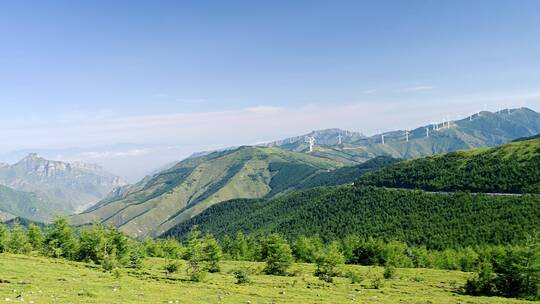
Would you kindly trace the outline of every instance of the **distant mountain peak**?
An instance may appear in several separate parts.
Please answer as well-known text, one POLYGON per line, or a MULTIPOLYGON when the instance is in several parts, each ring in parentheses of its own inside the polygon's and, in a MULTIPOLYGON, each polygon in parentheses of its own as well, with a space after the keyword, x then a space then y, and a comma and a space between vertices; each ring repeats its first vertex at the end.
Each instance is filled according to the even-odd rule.
POLYGON ((5 164, 0 164, 0 184, 14 189, 20 191, 38 193, 41 197, 45 197, 54 202, 57 207, 62 204, 65 206, 60 210, 54 210, 64 212, 68 210, 77 212, 82 210, 104 198, 109 192, 117 187, 125 185, 125 181, 119 177, 105 171, 98 165, 75 162, 71 163, 46 159, 40 156, 36 153, 30 153, 13 165, 5 164))
MULTIPOLYGON (((25 165, 28 171, 35 171, 40 166, 44 166, 56 170, 65 170, 69 171, 74 169, 92 172, 101 172, 109 175, 111 174, 106 172, 100 165, 91 163, 87 163, 78 161, 72 162, 67 162, 56 160, 50 160, 40 156, 34 152, 30 153, 12 166, 25 165)), ((0 162, 0 168, 6 166, 10 166, 7 164, 3 165, 0 162)))
POLYGON ((20 160, 22 161, 35 160, 39 159, 43 159, 45 158, 41 158, 38 154, 38 153, 37 153, 34 152, 30 153, 22 159, 20 160))

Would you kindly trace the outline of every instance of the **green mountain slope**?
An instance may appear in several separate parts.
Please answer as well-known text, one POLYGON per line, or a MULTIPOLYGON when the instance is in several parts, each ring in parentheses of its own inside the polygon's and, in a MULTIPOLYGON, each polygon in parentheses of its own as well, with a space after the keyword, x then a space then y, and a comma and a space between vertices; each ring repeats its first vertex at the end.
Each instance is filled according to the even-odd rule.
POLYGON ((351 235, 365 238, 370 237, 384 238, 388 240, 396 239, 410 243, 438 249, 483 244, 505 244, 523 241, 526 234, 540 226, 540 196, 494 196, 462 193, 452 194, 441 194, 401 189, 393 189, 347 186, 323 187, 290 194, 271 200, 236 200, 213 206, 191 220, 181 223, 161 236, 184 239, 193 225, 197 225, 204 231, 208 231, 221 238, 225 235, 234 236, 239 231, 249 234, 261 235, 272 232, 278 232, 293 240, 300 236, 318 235, 325 240, 336 240, 351 235))
POLYGON ((319 234, 323 239, 330 240, 344 237, 349 234, 366 237, 396 238, 407 242, 439 248, 484 244, 502 244, 522 241, 525 235, 540 226, 540 194, 506 195, 493 193, 540 193, 538 186, 540 181, 540 138, 529 140, 521 140, 495 148, 488 148, 457 152, 397 163, 361 176, 354 186, 322 187, 286 195, 270 200, 237 200, 223 203, 208 209, 196 217, 175 227, 163 235, 183 238, 192 226, 196 225, 218 236, 233 235, 238 231, 256 234, 278 232, 292 238, 302 235, 319 234), (420 188, 434 192, 419 191, 408 189, 390 189, 384 187, 399 188, 420 188), (456 192, 469 190, 488 194, 456 192))
POLYGON ((385 168, 377 172, 367 174, 358 181, 359 184, 400 188, 418 188, 431 191, 453 191, 460 190, 476 192, 507 193, 540 193, 540 138, 516 141, 496 148, 480 149, 469 151, 461 151, 403 162, 385 168))
POLYGON ((18 216, 37 221, 44 222, 49 221, 54 215, 67 214, 71 209, 64 204, 51 200, 45 196, 41 196, 37 194, 33 193, 18 191, 2 185, 0 185, 0 221, 5 221, 11 219, 16 216, 18 216))
POLYGON ((236 198, 255 198, 268 197, 292 189, 303 181, 320 172, 334 169, 343 166, 339 162, 315 157, 307 154, 290 152, 276 148, 242 147, 237 149, 214 153, 184 160, 171 168, 146 179, 133 186, 118 190, 103 201, 79 215, 73 216, 73 224, 80 225, 96 221, 115 225, 125 232, 135 237, 153 236, 161 234, 177 224, 189 219, 214 204, 236 198))
POLYGON ((484 111, 463 119, 452 121, 449 127, 444 127, 440 121, 437 126, 431 125, 422 126, 409 131, 409 141, 406 141, 405 130, 392 131, 368 137, 358 133, 336 129, 314 131, 304 136, 293 137, 268 144, 292 151, 304 152, 308 150, 308 145, 305 141, 305 137, 313 136, 316 141, 313 155, 351 164, 359 163, 380 155, 387 155, 396 158, 410 159, 468 149, 497 146, 511 141, 518 138, 532 136, 540 133, 540 114, 528 108, 504 110, 495 113, 484 111), (384 144, 382 144, 382 135, 384 135, 384 144), (342 136, 340 145, 338 136, 342 136))
POLYGON ((295 184, 294 190, 300 190, 323 186, 332 186, 345 184, 354 182, 361 176, 369 172, 378 170, 401 161, 402 160, 386 156, 378 156, 361 164, 353 166, 347 166, 328 172, 320 172, 316 174, 296 185, 295 184))

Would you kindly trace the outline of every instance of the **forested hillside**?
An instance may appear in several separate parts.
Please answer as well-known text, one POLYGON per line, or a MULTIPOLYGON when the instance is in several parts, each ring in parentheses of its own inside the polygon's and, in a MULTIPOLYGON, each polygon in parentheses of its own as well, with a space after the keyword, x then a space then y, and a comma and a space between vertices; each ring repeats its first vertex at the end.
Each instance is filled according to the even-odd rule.
POLYGON ((506 193, 540 193, 540 138, 516 141, 496 148, 454 152, 448 154, 401 162, 383 169, 379 171, 367 174, 361 177, 357 184, 401 188, 418 188, 431 191, 455 191, 459 190, 477 192, 506 193))
POLYGON ((303 181, 299 184, 295 186, 295 190, 307 189, 322 186, 331 186, 340 185, 356 181, 359 177, 369 172, 375 171, 400 161, 402 160, 386 156, 379 156, 358 165, 344 167, 328 172, 320 172, 303 181))
POLYGON ((291 239, 304 235, 309 236, 318 234, 324 240, 340 239, 350 235, 362 237, 378 237, 389 240, 394 239, 438 249, 483 244, 509 244, 522 241, 526 233, 540 226, 540 196, 533 195, 519 196, 496 196, 464 193, 448 194, 437 194, 420 191, 348 186, 317 188, 284 196, 273 200, 239 200, 223 203, 208 209, 198 216, 175 227, 162 236, 184 238, 194 224, 202 229, 210 232, 217 236, 232 235, 239 231, 249 234, 266 234, 272 232, 278 232, 291 239))
POLYGON ((213 205, 228 200, 238 198, 254 198, 271 197, 279 193, 292 190, 304 181, 321 172, 329 172, 344 165, 338 162, 301 153, 291 152, 276 148, 246 147, 224 151, 187 159, 166 170, 144 180, 133 186, 121 189, 85 212, 72 218, 74 224, 79 225, 97 222, 114 225, 133 237, 155 236, 161 234, 175 225, 189 219, 213 205))
POLYGON ((230 235, 240 231, 250 234, 281 233, 292 239, 302 235, 318 235, 328 241, 351 235, 399 240, 436 249, 485 244, 505 244, 523 241, 525 235, 540 226, 540 194, 514 195, 516 193, 538 193, 540 178, 540 139, 518 141, 495 148, 456 152, 409 161, 398 162, 361 176, 355 184, 333 187, 322 187, 286 195, 270 200, 239 200, 227 202, 214 207, 170 230, 163 235, 184 238, 191 226, 197 225, 218 236, 230 235), (509 193, 513 195, 501 195, 496 193, 509 193))

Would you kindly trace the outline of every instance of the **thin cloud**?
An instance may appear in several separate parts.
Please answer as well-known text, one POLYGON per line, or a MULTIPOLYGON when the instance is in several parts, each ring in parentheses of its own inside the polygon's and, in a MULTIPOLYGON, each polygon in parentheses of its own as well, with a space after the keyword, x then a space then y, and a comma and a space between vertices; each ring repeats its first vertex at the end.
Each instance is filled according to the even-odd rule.
POLYGON ((133 150, 121 151, 111 151, 89 152, 85 152, 81 153, 81 157, 86 159, 87 158, 111 158, 118 157, 135 156, 139 156, 143 155, 148 154, 148 151, 144 149, 131 149, 133 150))
MULTIPOLYGON (((97 115, 75 115, 74 119, 54 119, 54 117, 41 117, 39 125, 31 121, 24 124, 13 125, 6 122, 0 122, 2 129, 0 136, 0 151, 6 152, 22 149, 60 149, 78 146, 84 154, 73 155, 69 160, 79 160, 95 162, 117 174, 127 177, 133 182, 152 170, 166 163, 179 160, 197 151, 212 150, 253 143, 267 142, 308 133, 313 130, 337 127, 369 135, 381 130, 407 129, 440 120, 448 116, 452 118, 465 117, 477 111, 487 102, 489 111, 507 107, 511 101, 522 101, 534 109, 540 109, 540 95, 536 92, 526 92, 522 94, 491 96, 462 96, 431 103, 419 101, 408 101, 382 102, 366 101, 336 104, 332 105, 314 104, 299 106, 278 107, 266 105, 220 111, 181 112, 150 115, 123 116, 97 115), (132 143, 141 147, 134 147, 115 149, 107 148, 119 143, 132 143)), ((518 107, 522 104, 513 102, 510 107, 518 107)))
POLYGON ((423 91, 432 90, 436 88, 434 86, 430 86, 424 85, 422 86, 416 86, 404 88, 402 91, 405 92, 414 92, 423 91))
POLYGON ((270 113, 274 113, 278 112, 282 110, 283 109, 279 107, 269 106, 258 106, 254 107, 247 108, 245 109, 249 112, 261 114, 270 113))
MULTIPOLYGON (((184 112, 149 115, 121 116, 103 115, 76 115, 76 119, 55 119, 51 117, 42 120, 40 124, 31 122, 15 126, 4 122, 0 136, 0 150, 7 152, 18 149, 39 148, 91 147, 112 145, 123 142, 139 144, 180 145, 197 151, 198 147, 205 147, 219 143, 227 146, 237 143, 249 143, 274 140, 283 137, 293 136, 317 129, 338 127, 367 134, 381 128, 388 129, 398 129, 430 122, 450 115, 454 117, 464 117, 478 110, 487 102, 490 110, 505 108, 511 100, 530 100, 527 106, 539 105, 537 98, 538 94, 533 92, 514 96, 492 97, 493 102, 486 101, 487 97, 477 96, 456 97, 451 100, 440 100, 436 103, 432 103, 409 101, 405 103, 400 101, 390 102, 371 102, 367 101, 332 105, 318 105, 314 104, 292 107, 278 107, 266 105, 220 111, 184 112)), ((511 107, 522 106, 514 103, 511 107)))

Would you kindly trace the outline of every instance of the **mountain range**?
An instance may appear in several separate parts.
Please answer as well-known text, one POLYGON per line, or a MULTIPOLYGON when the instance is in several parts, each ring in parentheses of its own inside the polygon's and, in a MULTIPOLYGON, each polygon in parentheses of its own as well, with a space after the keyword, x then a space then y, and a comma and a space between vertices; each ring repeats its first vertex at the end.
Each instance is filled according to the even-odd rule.
POLYGON ((352 185, 328 186, 291 193, 272 199, 239 199, 212 206, 197 216, 176 226, 162 236, 184 239, 194 225, 220 238, 236 235, 238 231, 251 235, 263 235, 274 232, 285 235, 288 239, 316 235, 327 241, 339 239, 352 235, 359 237, 378 237, 391 240, 396 239, 410 243, 439 249, 482 244, 507 244, 525 240, 527 231, 534 231, 540 224, 540 138, 514 142, 494 148, 463 151, 395 163, 362 175, 352 185))
POLYGON ((79 212, 98 202, 114 189, 125 184, 120 177, 112 175, 96 165, 77 162, 71 163, 49 160, 39 157, 36 153, 31 153, 13 165, 2 163, 0 167, 0 211, 15 216, 19 216, 40 221, 49 221, 54 214, 65 215, 79 212))
POLYGON ((318 186, 336 185, 335 181, 350 182, 365 173, 394 163, 396 158, 411 159, 459 150, 496 146, 518 138, 532 136, 540 133, 540 114, 526 108, 504 110, 495 113, 482 112, 460 120, 423 126, 410 130, 398 130, 368 137, 358 133, 337 129, 328 129, 281 140, 261 146, 247 146, 220 151, 197 154, 165 170, 145 178, 135 185, 118 188, 99 203, 82 213, 71 218, 74 224, 81 225, 98 222, 114 225, 133 237, 159 236, 175 226, 191 219, 210 207, 231 199, 277 198, 290 192, 318 186), (315 138, 315 145, 311 153, 305 140, 307 136, 315 138), (362 168, 353 168, 371 159, 375 160, 362 168), (374 158, 385 155, 384 160, 374 158))
POLYGON ((356 164, 380 155, 385 155, 397 158, 410 159, 437 154, 447 153, 452 151, 497 146, 521 137, 531 136, 540 133, 540 114, 528 108, 519 108, 515 109, 506 109, 496 112, 483 111, 462 119, 425 125, 409 130, 399 130, 377 134, 370 136, 365 136, 360 133, 337 129, 330 129, 311 132, 302 136, 293 137, 266 144, 270 146, 276 146, 289 151, 306 152, 310 148, 305 137, 313 137, 315 141, 314 151, 312 155, 336 160, 346 164, 356 164), (338 136, 342 136, 340 145, 339 140, 338 136))

